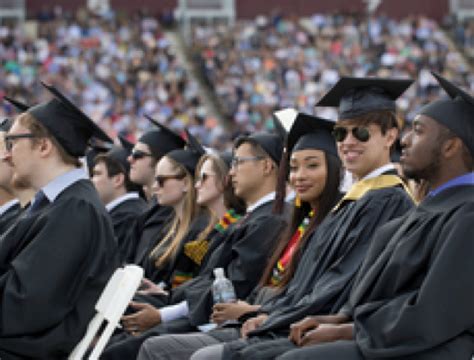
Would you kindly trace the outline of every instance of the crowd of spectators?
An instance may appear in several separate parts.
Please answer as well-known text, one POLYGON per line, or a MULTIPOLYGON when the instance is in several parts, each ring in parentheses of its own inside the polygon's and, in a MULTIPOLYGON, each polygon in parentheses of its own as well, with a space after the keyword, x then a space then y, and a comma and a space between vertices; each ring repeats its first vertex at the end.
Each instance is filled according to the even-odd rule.
MULTIPOLYGON (((411 119, 414 111, 439 93, 429 71, 434 70, 474 92, 474 75, 460 54, 453 49, 446 35, 435 21, 422 17, 413 17, 398 21, 384 17, 317 14, 309 18, 259 17, 253 20, 239 20, 232 29, 223 24, 194 27, 190 44, 204 74, 221 105, 226 121, 233 125, 234 133, 272 128, 272 111, 286 107, 295 107, 302 111, 332 118, 336 115, 334 109, 314 109, 316 102, 342 76, 412 77, 418 81, 397 103, 407 119, 411 119)), ((58 85, 112 136, 122 134, 133 140, 151 125, 142 115, 148 114, 178 131, 188 128, 207 145, 222 147, 231 137, 204 106, 197 82, 190 76, 156 17, 137 14, 125 16, 112 12, 100 17, 81 10, 72 15, 56 11, 42 13, 26 27, 0 27, 0 96, 7 94, 31 104, 44 100, 44 93, 39 80, 58 85)), ((453 28, 455 39, 462 48, 474 50, 474 21, 453 28)), ((1 104, 0 115, 7 116, 14 112, 8 104, 1 104)))
MULTIPOLYGON (((85 10, 80 10, 73 15, 56 10, 49 12, 42 12, 35 21, 29 21, 25 27, 5 26, 0 29, 0 96, 6 94, 32 104, 42 101, 46 95, 39 80, 61 87, 92 119, 98 122, 112 136, 122 134, 133 140, 151 124, 142 115, 147 114, 179 131, 186 127, 208 145, 218 140, 219 132, 215 119, 209 117, 200 97, 198 87, 176 55, 175 50, 156 18, 139 14, 124 16, 111 12, 101 17, 93 15, 85 10)), ((13 110, 4 102, 0 107, 0 115, 9 115, 13 110)))
POLYGON ((222 108, 228 110, 226 115, 242 129, 251 130, 272 127, 271 114, 274 109, 290 106, 308 113, 316 113, 321 116, 336 117, 333 109, 314 109, 315 104, 340 76, 374 76, 399 78, 408 77, 417 79, 417 83, 399 100, 398 105, 408 119, 413 118, 413 112, 432 97, 438 95, 436 84, 429 71, 433 69, 474 92, 474 77, 463 57, 451 46, 448 38, 435 21, 422 17, 415 17, 397 21, 384 17, 361 17, 350 15, 317 15, 304 19, 290 19, 279 16, 269 18, 261 16, 251 21, 238 21, 233 29, 225 25, 195 27, 193 43, 195 52, 199 54, 207 78, 222 103, 222 108))
POLYGON ((468 18, 468 19, 457 21, 455 21, 455 24, 451 26, 452 28, 453 37, 457 45, 463 50, 474 64, 474 18, 468 18))

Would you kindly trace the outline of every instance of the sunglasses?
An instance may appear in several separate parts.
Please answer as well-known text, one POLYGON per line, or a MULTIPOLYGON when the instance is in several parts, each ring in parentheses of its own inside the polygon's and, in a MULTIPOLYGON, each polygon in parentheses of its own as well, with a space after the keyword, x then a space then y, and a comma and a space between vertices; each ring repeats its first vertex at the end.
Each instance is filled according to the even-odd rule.
POLYGON ((157 183, 160 187, 163 187, 166 181, 171 179, 175 179, 180 180, 182 179, 187 175, 183 173, 184 174, 168 175, 159 175, 155 177, 155 179, 157 183))
POLYGON ((135 160, 141 159, 147 156, 148 156, 152 157, 153 155, 149 153, 139 150, 133 150, 130 156, 135 160))
POLYGON ((367 142, 370 138, 370 133, 367 127, 361 127, 354 127, 350 129, 345 127, 335 127, 333 131, 333 135, 336 141, 336 142, 340 142, 344 141, 347 137, 349 133, 349 131, 351 132, 354 138, 361 142, 367 142))
POLYGON ((25 133, 23 134, 17 134, 5 135, 4 139, 6 151, 10 152, 12 150, 14 143, 14 141, 20 139, 27 138, 31 139, 36 137, 37 136, 31 133, 25 133))
POLYGON ((195 178, 195 183, 202 183, 206 182, 207 179, 212 176, 216 176, 213 174, 209 174, 204 172, 195 178))

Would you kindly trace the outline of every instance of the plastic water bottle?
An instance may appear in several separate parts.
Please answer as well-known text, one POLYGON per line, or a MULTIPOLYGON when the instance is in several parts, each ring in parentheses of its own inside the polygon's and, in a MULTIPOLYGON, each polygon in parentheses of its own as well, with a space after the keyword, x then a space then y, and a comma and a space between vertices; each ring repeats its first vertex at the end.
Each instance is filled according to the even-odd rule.
POLYGON ((231 281, 225 277, 223 268, 215 268, 214 271, 215 279, 212 286, 212 291, 213 295, 214 303, 229 303, 234 302, 237 300, 235 292, 233 285, 231 281))

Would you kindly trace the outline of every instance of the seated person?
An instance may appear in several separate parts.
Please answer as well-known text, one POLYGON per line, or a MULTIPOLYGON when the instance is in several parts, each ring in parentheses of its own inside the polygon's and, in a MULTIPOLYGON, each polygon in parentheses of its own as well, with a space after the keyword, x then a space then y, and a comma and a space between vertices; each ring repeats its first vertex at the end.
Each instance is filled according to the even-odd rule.
POLYGON ((94 306, 108 280, 119 264, 116 244, 110 219, 79 159, 84 153, 89 140, 93 135, 109 142, 109 137, 90 119, 53 87, 44 85, 55 97, 51 100, 30 108, 16 118, 5 139, 6 154, 5 158, 12 167, 14 181, 18 181, 37 192, 31 205, 19 219, 0 238, 0 359, 65 359, 84 334, 88 324, 95 312, 94 306))
MULTIPOLYGON (((470 230, 474 214, 474 123, 471 116, 474 109, 474 98, 438 75, 434 75, 451 98, 434 101, 421 109, 415 119, 412 130, 402 139, 403 149, 401 160, 404 173, 410 178, 430 183, 429 193, 416 209, 381 228, 374 236, 374 240, 352 290, 348 304, 338 314, 308 318, 293 326, 287 344, 266 344, 280 350, 279 354, 293 348, 278 359, 329 359, 333 358, 356 359, 470 359, 474 351, 472 329, 474 321, 472 306, 474 299, 471 274, 474 270, 474 264, 468 255, 474 251, 470 230)), ((269 353, 262 349, 255 357, 261 359, 270 358, 269 353)))
MULTIPOLYGON (((286 157, 280 171, 285 171, 289 162, 289 181, 296 194, 296 199, 291 224, 281 237, 280 241, 264 272, 259 285, 247 300, 234 303, 214 304, 211 321, 221 324, 247 316, 260 309, 261 305, 284 287, 293 275, 306 244, 307 240, 335 205, 340 198, 339 187, 342 174, 342 169, 332 134, 333 122, 303 114, 299 113, 288 135, 288 150, 290 158, 286 157)), ((213 330, 207 333, 199 333, 161 336, 148 339, 142 346, 138 359, 149 359, 166 357, 176 359, 188 359, 193 352, 204 346, 239 338, 239 327, 213 330)), ((280 187, 285 188, 284 181, 280 187)))

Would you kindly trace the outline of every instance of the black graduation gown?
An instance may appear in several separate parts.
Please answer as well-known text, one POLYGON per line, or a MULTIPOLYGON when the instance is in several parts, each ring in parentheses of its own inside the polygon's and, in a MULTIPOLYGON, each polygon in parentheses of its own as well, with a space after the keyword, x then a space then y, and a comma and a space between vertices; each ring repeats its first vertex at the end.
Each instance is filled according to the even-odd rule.
POLYGON ((465 185, 447 189, 435 196, 426 198, 418 208, 403 218, 389 224, 380 230, 363 266, 351 295, 349 303, 353 309, 356 338, 360 350, 367 359, 453 359, 470 359, 474 351, 474 288, 472 284, 474 244, 472 233, 472 226, 474 219, 474 186, 465 185))
POLYGON ((171 207, 162 206, 154 202, 149 209, 144 212, 137 221, 134 228, 130 234, 131 238, 129 242, 132 245, 129 253, 127 257, 129 263, 142 264, 149 250, 153 248, 157 238, 159 238, 160 234, 164 225, 172 219, 173 211, 171 207))
POLYGON ((211 288, 214 280, 213 269, 220 267, 224 268, 226 277, 233 282, 237 298, 245 299, 257 285, 282 231, 287 224, 285 217, 272 214, 273 201, 260 206, 229 231, 225 236, 216 238, 220 243, 213 244, 204 268, 199 276, 183 286, 176 289, 172 294, 171 304, 184 300, 188 301, 189 311, 189 320, 191 325, 195 326, 209 322, 213 304, 211 288))
POLYGON ((270 332, 281 333, 284 337, 289 330, 289 325, 309 315, 334 313, 346 303, 355 276, 363 261, 375 230, 389 221, 404 214, 413 206, 413 202, 403 188, 397 186, 368 191, 364 196, 355 201, 348 201, 336 211, 328 215, 315 231, 308 243, 293 278, 284 291, 280 295, 263 305, 262 310, 270 315, 266 322, 251 334, 256 335, 262 335, 270 332))
POLYGON ((106 283, 118 265, 117 248, 110 219, 90 180, 80 180, 62 191, 55 201, 33 214, 24 214, 0 239, 0 358, 5 359, 29 358, 42 359, 65 359, 84 334, 87 326, 94 313, 94 307, 106 283))
POLYGON ((122 263, 126 263, 129 255, 133 250, 134 243, 130 233, 134 227, 139 217, 146 210, 146 202, 140 198, 135 198, 131 199, 127 199, 112 209, 109 213, 111 217, 115 235, 116 237, 119 250, 119 258, 122 263))
POLYGON ((5 213, 0 216, 0 235, 4 233, 15 221, 20 215, 22 212, 21 204, 17 203, 16 204, 9 208, 5 213))
MULTIPOLYGON (((171 288, 173 280, 173 276, 178 275, 178 273, 188 273, 193 277, 199 273, 200 266, 194 262, 187 256, 184 253, 185 244, 191 241, 196 240, 199 235, 206 227, 209 221, 209 217, 206 215, 198 215, 192 222, 188 232, 179 246, 176 256, 170 261, 158 269, 155 263, 157 258, 151 258, 148 253, 142 265, 145 271, 145 277, 146 277, 156 283, 164 283, 167 290, 171 288)), ((160 237, 154 240, 158 243, 165 234, 162 232, 160 237)), ((155 242, 153 249, 156 245, 155 242)))
POLYGON ((246 298, 257 284, 279 238, 280 233, 286 224, 285 217, 272 214, 273 201, 271 201, 258 207, 231 227, 223 234, 218 233, 212 240, 199 275, 193 279, 172 290, 170 303, 174 304, 187 299, 189 310, 189 318, 179 319, 159 325, 136 337, 129 337, 125 340, 109 345, 103 354, 102 359, 129 359, 137 356, 140 346, 148 337, 174 333, 181 333, 196 330, 195 326, 208 322, 212 309, 213 304, 211 286, 214 280, 213 269, 217 267, 224 267, 226 276, 233 282, 237 298, 246 298))

